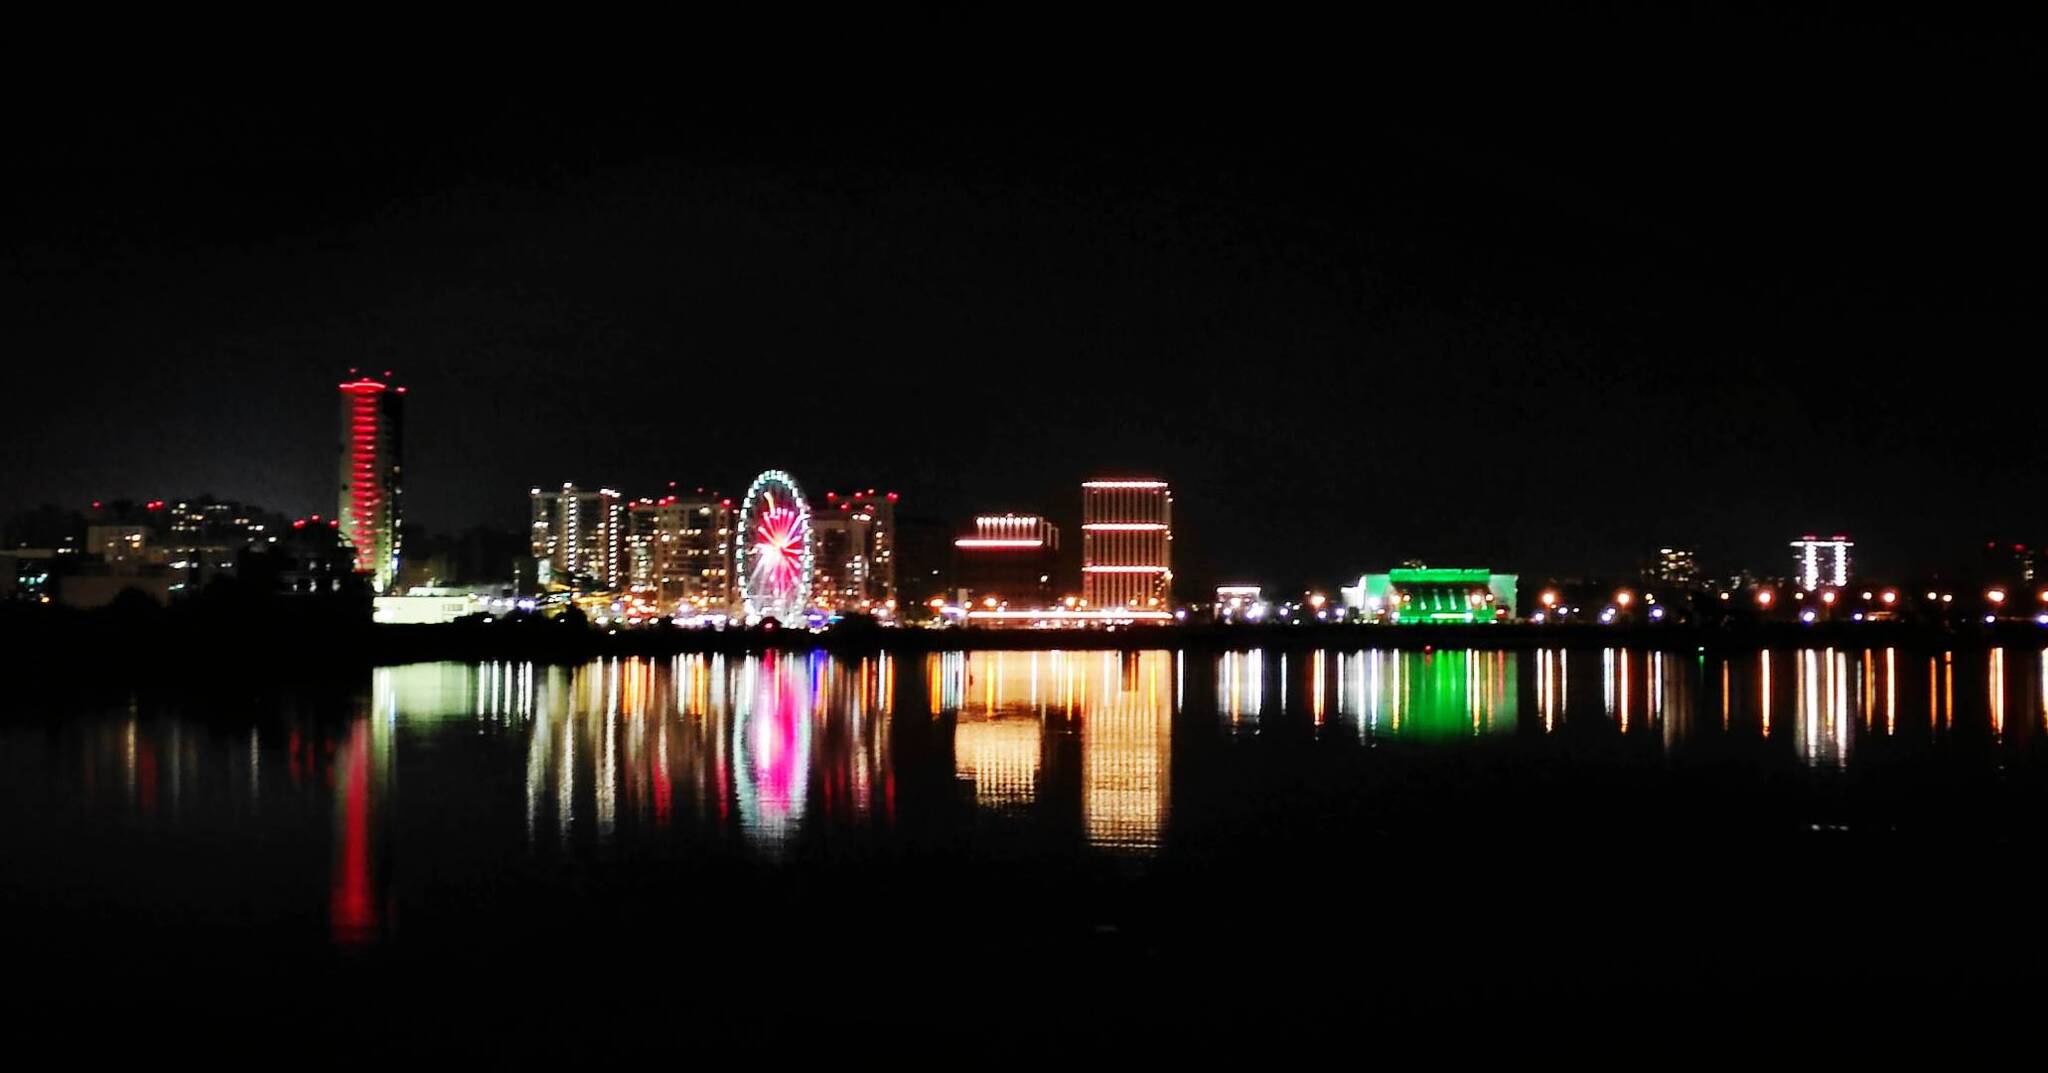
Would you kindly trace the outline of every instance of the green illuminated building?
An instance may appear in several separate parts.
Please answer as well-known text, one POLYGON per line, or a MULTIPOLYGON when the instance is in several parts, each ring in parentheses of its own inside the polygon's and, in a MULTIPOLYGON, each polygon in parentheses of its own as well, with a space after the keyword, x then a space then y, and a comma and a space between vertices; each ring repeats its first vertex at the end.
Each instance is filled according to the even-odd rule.
POLYGON ((1489 569, 1404 568, 1360 577, 1359 584, 1341 589, 1345 605, 1355 608, 1360 618, 1398 624, 1470 624, 1514 619, 1517 575, 1492 573, 1489 569))

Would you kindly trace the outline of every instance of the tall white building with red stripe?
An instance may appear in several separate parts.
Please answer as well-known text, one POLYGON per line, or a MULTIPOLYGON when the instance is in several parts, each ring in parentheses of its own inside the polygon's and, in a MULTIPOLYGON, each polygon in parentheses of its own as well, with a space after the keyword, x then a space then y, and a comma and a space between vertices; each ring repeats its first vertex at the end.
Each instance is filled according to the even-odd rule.
POLYGON ((1167 482, 1148 479, 1106 479, 1083 482, 1083 598, 1091 609, 1122 607, 1143 610, 1170 610, 1172 603, 1172 496, 1167 482))
POLYGON ((354 550, 357 573, 368 574, 375 593, 390 593, 398 575, 402 541, 401 518, 403 403, 406 389, 394 383, 388 370, 379 378, 350 369, 351 380, 340 384, 340 425, 338 529, 343 540, 354 550))

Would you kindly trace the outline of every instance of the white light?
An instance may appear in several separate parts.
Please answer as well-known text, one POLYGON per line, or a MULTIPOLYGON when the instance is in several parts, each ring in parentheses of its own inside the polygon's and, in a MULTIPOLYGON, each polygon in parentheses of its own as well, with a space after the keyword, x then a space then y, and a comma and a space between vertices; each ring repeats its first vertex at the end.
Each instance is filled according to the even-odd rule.
POLYGON ((1165 611, 1125 609, 1070 610, 1063 608, 1052 609, 1000 610, 971 610, 966 613, 967 619, 1009 621, 1022 620, 1095 622, 1168 621, 1175 616, 1165 611))

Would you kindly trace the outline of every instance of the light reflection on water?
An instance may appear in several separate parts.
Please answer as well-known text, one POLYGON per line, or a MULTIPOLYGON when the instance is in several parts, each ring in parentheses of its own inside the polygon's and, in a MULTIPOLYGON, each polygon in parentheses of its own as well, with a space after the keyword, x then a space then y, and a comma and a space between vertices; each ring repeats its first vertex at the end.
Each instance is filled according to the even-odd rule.
POLYGON ((2048 724, 2048 651, 1996 649, 1983 654, 1836 648, 1710 654, 1612 649, 1493 651, 990 652, 839 658, 820 653, 607 660, 573 668, 508 662, 384 667, 338 714, 293 708, 231 726, 202 710, 157 712, 132 704, 50 725, 0 724, 0 763, 15 792, 57 830, 201 836, 214 842, 324 846, 326 919, 334 942, 374 941, 389 929, 407 830, 444 821, 481 846, 503 845, 528 859, 734 852, 774 864, 824 845, 893 837, 900 828, 976 830, 975 839, 1027 837, 1052 850, 1141 861, 1173 850, 1177 807, 1228 808, 1214 777, 1268 739, 1316 750, 1506 748, 1586 741, 1659 763, 1698 750, 1728 749, 1753 766, 1785 762, 1821 778, 1855 769, 1860 756, 1980 740, 1997 749, 2039 740, 2048 724), (1176 750, 1209 756, 1207 775, 1185 775, 1176 750))

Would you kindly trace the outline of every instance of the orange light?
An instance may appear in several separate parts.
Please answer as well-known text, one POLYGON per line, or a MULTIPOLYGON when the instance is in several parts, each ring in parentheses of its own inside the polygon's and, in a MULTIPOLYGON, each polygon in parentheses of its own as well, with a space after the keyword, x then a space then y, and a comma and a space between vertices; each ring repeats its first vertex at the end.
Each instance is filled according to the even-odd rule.
POLYGON ((1890 605, 1897 601, 1898 595, 1894 590, 1885 590, 1880 597, 1883 603, 1890 605))
POLYGON ((1619 590, 1615 596, 1615 601, 1618 606, 1625 608, 1629 606, 1633 598, 1633 594, 1627 590, 1619 590))
POLYGON ((1766 607, 1770 606, 1774 599, 1774 594, 1768 590, 1762 590, 1757 593, 1756 600, 1759 606, 1766 607))
POLYGON ((1549 608, 1553 607, 1557 604, 1558 596, 1554 590, 1546 590, 1540 596, 1540 601, 1544 607, 1549 608))
POLYGON ((2002 605, 2006 599, 2007 595, 2005 591, 1996 587, 1987 591, 1986 596, 1989 601, 1995 605, 2002 605))

